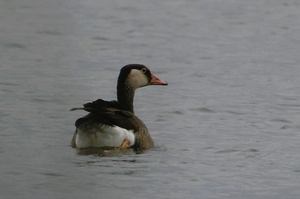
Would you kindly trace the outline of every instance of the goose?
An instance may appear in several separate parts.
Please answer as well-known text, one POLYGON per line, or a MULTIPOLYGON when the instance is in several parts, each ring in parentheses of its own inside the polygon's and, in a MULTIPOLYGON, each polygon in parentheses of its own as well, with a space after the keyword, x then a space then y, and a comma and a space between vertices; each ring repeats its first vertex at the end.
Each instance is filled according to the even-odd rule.
POLYGON ((71 147, 81 149, 94 147, 101 148, 132 148, 135 150, 146 150, 154 147, 154 143, 145 124, 134 114, 134 110, 133 103, 135 91, 136 89, 150 85, 169 85, 166 81, 160 79, 151 73, 151 72, 147 66, 140 64, 129 64, 121 68, 118 79, 117 86, 117 101, 107 101, 100 99, 84 104, 83 107, 77 108, 72 108, 71 111, 78 110, 84 110, 90 113, 79 119, 75 122, 76 129, 71 142, 71 147))

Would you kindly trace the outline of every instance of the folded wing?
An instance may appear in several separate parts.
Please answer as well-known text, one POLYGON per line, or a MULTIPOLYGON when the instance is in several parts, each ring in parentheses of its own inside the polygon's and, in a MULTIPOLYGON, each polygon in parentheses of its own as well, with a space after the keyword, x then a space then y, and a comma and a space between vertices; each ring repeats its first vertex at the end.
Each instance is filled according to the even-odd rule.
POLYGON ((124 129, 137 131, 138 129, 138 124, 137 124, 135 119, 135 115, 129 111, 123 110, 120 104, 116 101, 107 101, 100 99, 98 99, 98 100, 84 104, 83 107, 79 108, 73 108, 69 111, 80 110, 84 110, 88 112, 89 112, 89 114, 83 117, 78 119, 75 123, 75 127, 79 128, 83 125, 95 123, 100 124, 112 126, 118 126, 124 129))

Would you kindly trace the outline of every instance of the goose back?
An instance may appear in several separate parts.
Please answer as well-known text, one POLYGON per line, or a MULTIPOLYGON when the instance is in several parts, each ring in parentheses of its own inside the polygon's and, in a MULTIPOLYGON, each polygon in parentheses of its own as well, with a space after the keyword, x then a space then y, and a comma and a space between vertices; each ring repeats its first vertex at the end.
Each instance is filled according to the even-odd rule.
MULTIPOLYGON (((94 133, 91 130, 91 126, 95 126, 100 124, 110 126, 112 127, 117 126, 128 130, 132 130, 135 136, 135 142, 132 148, 145 150, 153 147, 154 145, 153 141, 151 137, 145 124, 136 116, 131 112, 123 109, 121 105, 116 101, 105 101, 101 99, 88 103, 84 104, 82 108, 75 108, 71 109, 72 111, 77 110, 84 110, 90 113, 85 116, 78 119, 75 123, 76 129, 89 133, 94 133)), ((76 147, 75 139, 73 136, 72 145, 74 147, 76 147)))

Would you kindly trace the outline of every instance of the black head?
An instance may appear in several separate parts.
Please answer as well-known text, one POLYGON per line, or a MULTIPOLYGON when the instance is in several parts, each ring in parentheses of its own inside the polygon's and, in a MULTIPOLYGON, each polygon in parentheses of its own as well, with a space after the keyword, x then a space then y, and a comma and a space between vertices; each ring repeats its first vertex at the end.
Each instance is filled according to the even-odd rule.
POLYGON ((159 79, 155 76, 153 75, 149 69, 149 68, 144 65, 138 64, 130 64, 123 67, 120 72, 118 80, 117 91, 118 102, 120 103, 123 108, 133 113, 133 103, 134 93, 135 89, 145 86, 150 85, 167 85, 167 82, 164 81, 159 79))
POLYGON ((130 84, 131 87, 135 89, 141 87, 143 87, 149 85, 167 85, 167 82, 161 80, 152 74, 148 67, 144 65, 140 64, 130 64, 125 66, 121 69, 118 81, 118 84, 121 84, 123 81, 123 85, 126 82, 130 84))

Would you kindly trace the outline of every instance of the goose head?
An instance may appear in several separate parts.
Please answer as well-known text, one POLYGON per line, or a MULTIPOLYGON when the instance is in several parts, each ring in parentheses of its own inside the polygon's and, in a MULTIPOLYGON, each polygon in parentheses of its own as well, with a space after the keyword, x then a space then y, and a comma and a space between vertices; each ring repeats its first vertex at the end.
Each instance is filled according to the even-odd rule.
POLYGON ((130 64, 123 67, 120 72, 118 86, 122 86, 119 84, 123 84, 126 87, 128 87, 134 90, 138 88, 150 85, 167 85, 169 84, 165 81, 160 79, 151 73, 151 72, 147 66, 139 64, 130 64))
POLYGON ((119 75, 117 87, 117 94, 118 102, 122 105, 124 109, 131 111, 132 113, 134 112, 133 107, 133 103, 134 93, 137 88, 144 87, 150 85, 167 85, 169 84, 165 81, 160 79, 151 73, 151 72, 148 67, 145 66, 140 64, 131 64, 124 66, 121 70, 119 75))

